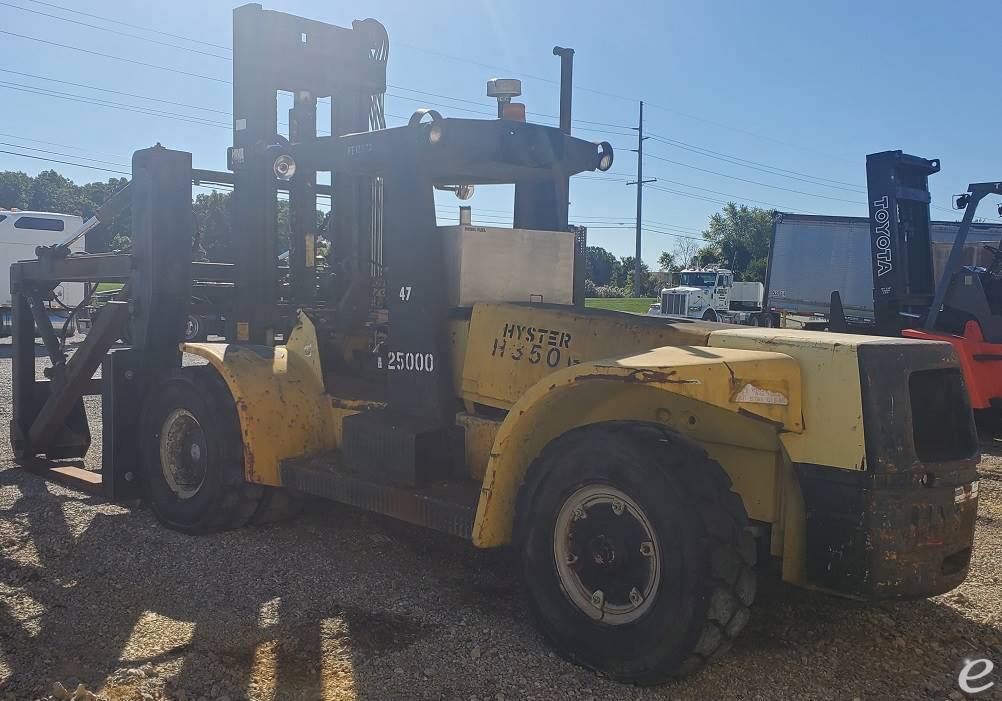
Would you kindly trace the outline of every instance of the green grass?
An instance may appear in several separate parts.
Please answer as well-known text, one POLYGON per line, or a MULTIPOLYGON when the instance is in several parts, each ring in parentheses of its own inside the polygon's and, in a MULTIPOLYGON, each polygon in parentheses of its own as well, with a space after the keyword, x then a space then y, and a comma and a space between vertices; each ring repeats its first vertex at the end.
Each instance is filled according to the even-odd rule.
POLYGON ((120 283, 99 283, 95 292, 98 293, 109 292, 113 292, 119 290, 123 285, 120 283))
POLYGON ((617 311, 646 314, 652 304, 656 302, 657 298, 586 298, 586 307, 605 309, 617 311))

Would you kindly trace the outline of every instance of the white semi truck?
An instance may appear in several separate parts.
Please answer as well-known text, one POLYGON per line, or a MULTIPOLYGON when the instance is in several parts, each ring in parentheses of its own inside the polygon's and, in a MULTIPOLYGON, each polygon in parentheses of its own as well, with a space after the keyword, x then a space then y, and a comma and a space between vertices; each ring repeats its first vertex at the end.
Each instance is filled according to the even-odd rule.
MULTIPOLYGON (((764 284, 757 282, 734 282, 732 271, 724 268, 686 269, 678 273, 678 285, 661 289, 660 300, 651 306, 648 314, 654 316, 676 316, 741 324, 758 325, 764 321, 760 316, 764 294, 764 284)), ((763 325, 770 325, 771 317, 767 317, 763 325)))
MULTIPOLYGON (((83 222, 81 217, 75 215, 0 209, 0 338, 11 336, 11 314, 10 265, 16 261, 34 259, 36 246, 47 246, 60 242, 70 233, 80 228, 83 222)), ((68 315, 69 311, 84 299, 84 283, 63 283, 54 288, 54 299, 45 303, 55 327, 60 330, 68 315)), ((84 243, 82 239, 70 247, 74 251, 83 251, 84 243)), ((72 328, 67 331, 72 334, 72 328)))

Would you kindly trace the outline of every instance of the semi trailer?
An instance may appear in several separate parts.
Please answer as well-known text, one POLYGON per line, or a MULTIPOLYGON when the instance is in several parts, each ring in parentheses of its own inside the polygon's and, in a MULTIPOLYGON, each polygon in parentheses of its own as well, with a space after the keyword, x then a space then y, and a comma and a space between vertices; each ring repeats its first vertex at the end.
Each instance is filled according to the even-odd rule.
MULTIPOLYGON (((864 325, 874 323, 874 307, 870 220, 866 217, 850 217, 777 213, 774 220, 765 285, 765 308, 776 325, 784 314, 813 326, 827 327, 832 291, 839 291, 846 319, 864 325)), ((987 266, 993 258, 984 245, 997 245, 1002 238, 1002 223, 972 223, 969 235, 962 249, 962 263, 971 266, 987 266)), ((947 259, 961 222, 932 221, 930 227, 931 257, 935 278, 942 276, 947 259)))

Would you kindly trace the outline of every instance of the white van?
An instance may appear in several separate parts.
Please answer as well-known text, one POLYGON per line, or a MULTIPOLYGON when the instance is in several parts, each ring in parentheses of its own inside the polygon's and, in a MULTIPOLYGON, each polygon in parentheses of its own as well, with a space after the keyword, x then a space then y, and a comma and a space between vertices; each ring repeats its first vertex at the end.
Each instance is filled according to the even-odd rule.
MULTIPOLYGON (((11 336, 11 314, 10 265, 16 261, 36 259, 36 246, 56 244, 82 225, 82 218, 75 215, 0 209, 0 337, 11 336)), ((63 283, 54 288, 56 300, 46 302, 54 326, 59 333, 71 309, 84 299, 84 283, 63 283)), ((84 249, 84 242, 81 238, 70 249, 81 253, 84 249)))

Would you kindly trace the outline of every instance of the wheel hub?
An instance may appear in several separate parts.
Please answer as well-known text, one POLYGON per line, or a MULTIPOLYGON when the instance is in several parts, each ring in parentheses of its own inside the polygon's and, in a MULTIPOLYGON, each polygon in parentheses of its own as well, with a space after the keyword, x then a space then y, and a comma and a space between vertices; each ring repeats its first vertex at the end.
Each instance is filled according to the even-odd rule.
POLYGON ((205 438, 203 430, 195 417, 185 409, 175 409, 165 418, 160 435, 160 464, 166 483, 178 499, 188 499, 197 494, 203 483, 206 475, 205 446, 205 438))
POLYGON ((582 487, 569 496, 558 513, 554 533, 554 559, 561 586, 571 603, 591 618, 612 625, 619 625, 636 620, 648 611, 656 598, 661 576, 661 557, 656 534, 646 514, 633 499, 617 488, 602 483, 582 487))

